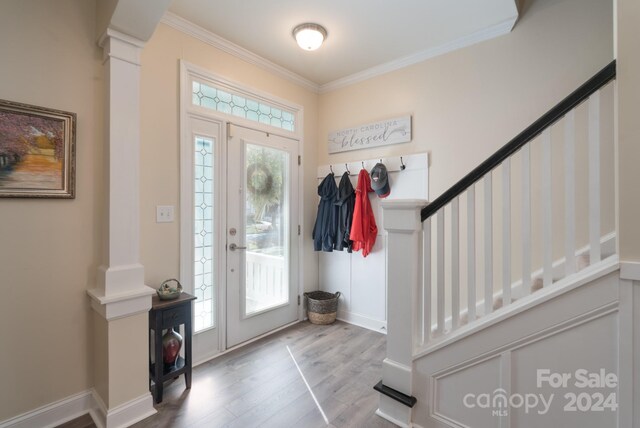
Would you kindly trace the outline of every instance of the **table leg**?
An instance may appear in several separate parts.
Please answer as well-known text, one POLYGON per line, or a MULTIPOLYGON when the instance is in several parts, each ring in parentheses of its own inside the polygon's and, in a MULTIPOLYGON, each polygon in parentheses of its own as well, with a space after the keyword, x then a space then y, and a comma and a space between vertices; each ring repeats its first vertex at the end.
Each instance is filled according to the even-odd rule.
POLYGON ((184 340, 185 348, 185 364, 186 368, 185 373, 185 378, 186 388, 190 389, 191 385, 192 367, 192 345, 191 341, 192 337, 192 325, 191 306, 191 302, 189 302, 189 307, 188 307, 186 320, 184 325, 185 327, 185 336, 184 340))
POLYGON ((163 380, 162 382, 164 363, 163 365, 162 344, 162 327, 161 329, 162 322, 161 315, 162 315, 161 311, 156 311, 155 328, 154 330, 155 334, 155 374, 154 372, 155 380, 155 392, 154 396, 156 404, 162 402, 163 392, 163 380))

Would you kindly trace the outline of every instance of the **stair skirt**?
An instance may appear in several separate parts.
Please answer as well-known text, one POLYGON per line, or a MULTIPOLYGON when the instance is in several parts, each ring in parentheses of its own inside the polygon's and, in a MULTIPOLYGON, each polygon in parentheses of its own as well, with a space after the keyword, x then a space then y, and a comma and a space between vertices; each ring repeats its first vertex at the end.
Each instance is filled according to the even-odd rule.
POLYGON ((622 282, 616 265, 614 269, 602 270, 600 275, 588 283, 556 296, 552 299, 426 354, 413 361, 413 392, 417 400, 412 417, 414 424, 421 427, 462 427, 487 428, 556 426, 593 428, 624 427, 618 420, 619 412, 615 407, 620 401, 618 381, 629 365, 620 359, 625 342, 620 340, 621 308, 619 295, 622 282), (594 382, 584 385, 585 377, 594 382))

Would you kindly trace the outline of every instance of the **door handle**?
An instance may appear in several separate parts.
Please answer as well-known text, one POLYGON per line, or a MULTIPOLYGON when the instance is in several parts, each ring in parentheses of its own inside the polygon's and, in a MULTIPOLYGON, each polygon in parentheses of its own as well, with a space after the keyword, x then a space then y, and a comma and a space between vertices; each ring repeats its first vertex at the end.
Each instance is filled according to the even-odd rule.
POLYGON ((229 246, 229 250, 232 251, 241 250, 245 250, 248 248, 245 246, 238 246, 234 243, 231 243, 229 246))

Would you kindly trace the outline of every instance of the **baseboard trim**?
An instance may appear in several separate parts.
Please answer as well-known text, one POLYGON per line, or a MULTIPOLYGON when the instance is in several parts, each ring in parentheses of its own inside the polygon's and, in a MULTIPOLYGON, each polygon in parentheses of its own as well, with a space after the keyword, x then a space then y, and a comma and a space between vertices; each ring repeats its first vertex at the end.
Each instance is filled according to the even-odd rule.
POLYGON ((379 409, 375 410, 375 414, 388 421, 400 427, 405 428, 409 428, 416 427, 415 425, 411 424, 409 425, 400 421, 399 420, 388 415, 379 409))
POLYGON ((156 413, 151 394, 147 393, 135 399, 107 411, 105 404, 95 390, 91 389, 76 394, 25 413, 0 422, 0 428, 52 428, 87 414, 89 414, 98 428, 114 428, 127 427, 156 413))
POLYGON ((29 428, 38 427, 47 428, 54 427, 79 417, 90 412, 93 405, 92 391, 88 390, 38 408, 4 421, 0 422, 0 428, 29 428))
POLYGON ((338 311, 337 318, 338 320, 374 331, 385 334, 387 334, 387 325, 386 321, 377 320, 364 316, 350 312, 338 311))
POLYGON ((95 390, 92 390, 92 396, 96 406, 89 412, 91 416, 98 428, 122 428, 130 426, 158 412, 153 408, 153 399, 151 393, 148 392, 134 399, 108 410, 100 397, 95 390))

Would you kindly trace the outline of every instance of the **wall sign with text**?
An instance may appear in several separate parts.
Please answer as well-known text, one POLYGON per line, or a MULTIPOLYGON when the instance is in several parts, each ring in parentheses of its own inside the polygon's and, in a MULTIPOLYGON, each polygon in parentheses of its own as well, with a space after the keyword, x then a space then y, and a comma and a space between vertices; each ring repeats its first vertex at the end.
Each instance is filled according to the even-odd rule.
POLYGON ((411 115, 398 118, 390 119, 331 132, 328 134, 328 153, 333 153, 403 143, 411 141, 411 115))

